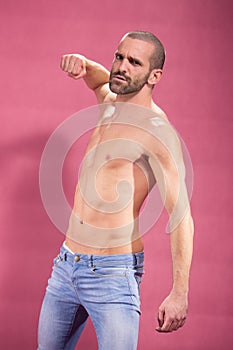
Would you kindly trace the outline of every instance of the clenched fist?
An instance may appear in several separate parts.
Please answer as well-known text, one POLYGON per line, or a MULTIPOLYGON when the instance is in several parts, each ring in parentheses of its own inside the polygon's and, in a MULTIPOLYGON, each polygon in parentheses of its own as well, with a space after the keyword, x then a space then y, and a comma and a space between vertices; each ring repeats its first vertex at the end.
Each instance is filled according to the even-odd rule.
POLYGON ((69 76, 75 79, 83 78, 86 74, 86 59, 84 56, 77 54, 66 54, 68 55, 63 55, 61 59, 61 65, 60 63, 61 69, 65 72, 67 72, 69 76))

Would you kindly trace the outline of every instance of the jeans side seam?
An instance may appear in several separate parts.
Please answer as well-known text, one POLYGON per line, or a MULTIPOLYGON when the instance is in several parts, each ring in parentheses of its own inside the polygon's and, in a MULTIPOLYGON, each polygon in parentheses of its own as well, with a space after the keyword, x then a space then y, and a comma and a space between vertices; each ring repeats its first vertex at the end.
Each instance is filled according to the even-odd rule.
MULTIPOLYGON (((127 274, 126 277, 128 286, 130 293, 130 297, 133 304, 135 305, 135 300, 133 299, 133 295, 134 293, 132 291, 132 287, 131 289, 129 278, 129 274, 127 274)), ((136 310, 140 313, 138 314, 141 314, 140 305, 140 294, 138 290, 138 294, 139 295, 135 296, 135 298, 137 301, 139 305, 136 305, 136 306, 138 310, 136 310)), ((135 281, 136 283, 138 282, 136 281, 135 281)))

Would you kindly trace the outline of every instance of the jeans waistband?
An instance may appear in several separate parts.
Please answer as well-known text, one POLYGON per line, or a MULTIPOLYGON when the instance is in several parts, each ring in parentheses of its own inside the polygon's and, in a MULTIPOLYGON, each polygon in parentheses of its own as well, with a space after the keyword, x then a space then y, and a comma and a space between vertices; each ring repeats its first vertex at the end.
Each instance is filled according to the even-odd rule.
POLYGON ((79 257, 79 263, 84 262, 88 264, 88 265, 103 264, 107 264, 114 263, 118 264, 120 263, 129 265, 138 266, 143 265, 144 259, 144 251, 135 253, 124 254, 102 255, 89 255, 85 254, 73 253, 66 248, 63 245, 60 250, 60 254, 63 259, 66 260, 74 261, 75 257, 79 257))

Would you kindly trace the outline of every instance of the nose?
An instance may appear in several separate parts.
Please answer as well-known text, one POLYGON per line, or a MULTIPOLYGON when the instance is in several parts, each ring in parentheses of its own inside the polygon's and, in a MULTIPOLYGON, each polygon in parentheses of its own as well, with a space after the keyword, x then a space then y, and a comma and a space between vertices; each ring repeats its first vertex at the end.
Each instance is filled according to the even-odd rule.
POLYGON ((127 71, 127 60, 125 59, 123 59, 120 64, 119 67, 119 71, 123 73, 126 73, 127 71))

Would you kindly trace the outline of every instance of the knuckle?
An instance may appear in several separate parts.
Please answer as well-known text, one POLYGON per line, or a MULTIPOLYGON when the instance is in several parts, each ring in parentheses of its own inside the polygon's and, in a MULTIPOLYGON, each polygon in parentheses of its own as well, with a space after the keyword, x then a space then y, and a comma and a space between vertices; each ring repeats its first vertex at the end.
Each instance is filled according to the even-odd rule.
POLYGON ((73 55, 72 55, 68 57, 69 61, 70 64, 73 60, 73 55))
POLYGON ((170 314, 168 318, 169 321, 174 321, 176 318, 174 314, 170 314))

